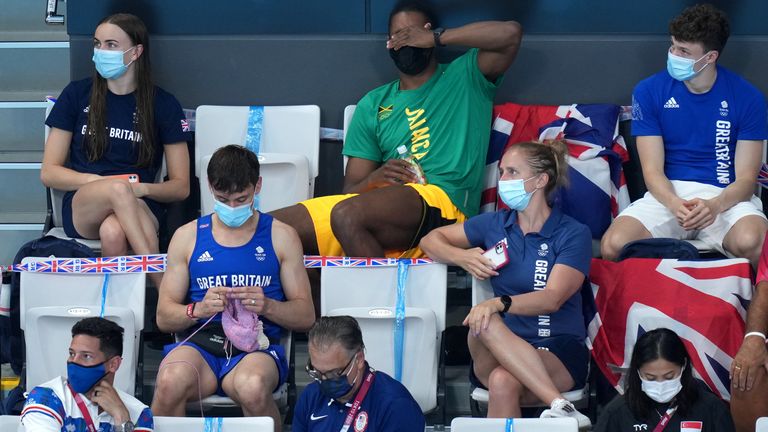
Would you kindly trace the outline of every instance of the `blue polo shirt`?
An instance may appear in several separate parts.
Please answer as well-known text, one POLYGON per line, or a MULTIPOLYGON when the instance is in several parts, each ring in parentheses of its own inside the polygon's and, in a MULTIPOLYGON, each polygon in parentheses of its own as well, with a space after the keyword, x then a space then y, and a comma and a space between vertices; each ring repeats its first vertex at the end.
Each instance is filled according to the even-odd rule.
MULTIPOLYGON (((553 208, 549 217, 545 222, 540 232, 523 234, 517 223, 517 211, 505 210, 482 214, 468 219, 464 224, 464 230, 470 244, 487 250, 506 240, 509 259, 508 264, 498 270, 498 276, 492 277, 490 281, 496 296, 507 295, 513 296, 545 289, 550 274, 555 264, 563 264, 584 273, 586 285, 591 259, 591 234, 587 226, 553 208)), ((581 292, 576 292, 561 307, 558 311, 550 315, 528 316, 505 314, 504 321, 513 332, 530 343, 553 336, 572 335, 582 340, 586 337, 581 292)))
MULTIPOLYGON (((425 428, 425 419, 418 404, 402 384, 383 372, 376 370, 374 380, 366 396, 361 403, 361 408, 349 429, 349 432, 382 432, 386 431, 411 432, 423 432, 425 428)), ((295 407, 292 428, 292 432, 338 432, 342 427, 354 396, 344 405, 322 394, 317 382, 312 382, 301 394, 295 407)), ((369 367, 365 377, 371 371, 369 367)))
POLYGON ((668 179, 690 181, 724 187, 735 181, 735 149, 738 140, 765 140, 768 136, 768 122, 766 118, 766 102, 761 92, 744 79, 725 68, 717 65, 717 78, 711 89, 703 94, 692 94, 683 83, 674 79, 665 70, 640 82, 635 88, 633 94, 633 110, 632 135, 637 136, 661 136, 664 144, 664 172, 668 179))

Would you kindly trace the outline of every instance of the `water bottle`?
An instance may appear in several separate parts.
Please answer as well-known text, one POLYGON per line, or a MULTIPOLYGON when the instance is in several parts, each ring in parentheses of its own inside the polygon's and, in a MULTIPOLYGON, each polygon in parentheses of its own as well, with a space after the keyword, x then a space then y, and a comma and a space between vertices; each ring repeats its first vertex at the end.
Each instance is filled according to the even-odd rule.
POLYGON ((423 170, 417 160, 407 151, 407 147, 404 145, 402 145, 397 148, 398 155, 399 153, 399 158, 407 162, 410 166, 410 171, 417 177, 415 183, 422 184, 426 184, 425 176, 423 170))

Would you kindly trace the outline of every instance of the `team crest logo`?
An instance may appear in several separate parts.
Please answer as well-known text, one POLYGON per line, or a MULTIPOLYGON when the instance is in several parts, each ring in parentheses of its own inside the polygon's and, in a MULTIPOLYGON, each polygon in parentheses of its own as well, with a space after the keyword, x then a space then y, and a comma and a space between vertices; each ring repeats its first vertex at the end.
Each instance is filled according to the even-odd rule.
POLYGON ((355 421, 355 423, 354 428, 356 432, 362 432, 366 430, 368 422, 368 415, 366 411, 361 411, 357 417, 355 421))
POLYGON ((261 246, 257 246, 255 249, 255 253, 254 255, 258 261, 264 261, 266 257, 266 253, 265 255, 264 250, 261 246))
POLYGON ((721 101, 721 106, 719 110, 721 116, 726 117, 730 114, 729 113, 728 104, 726 100, 722 100, 724 101, 721 101))
POLYGON ((538 253, 538 255, 542 257, 546 256, 549 252, 549 247, 546 243, 542 243, 539 248, 538 253))
POLYGON ((390 106, 379 106, 377 116, 379 121, 383 120, 387 118, 392 115, 393 109, 393 105, 388 105, 390 106))

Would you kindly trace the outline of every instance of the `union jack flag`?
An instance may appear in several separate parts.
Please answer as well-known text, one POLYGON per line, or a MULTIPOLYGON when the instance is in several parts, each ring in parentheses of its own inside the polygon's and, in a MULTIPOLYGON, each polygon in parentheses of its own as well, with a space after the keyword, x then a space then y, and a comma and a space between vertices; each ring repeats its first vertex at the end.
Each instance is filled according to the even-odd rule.
POLYGON ((399 261, 406 261, 411 265, 421 265, 434 263, 431 259, 425 258, 407 258, 403 259, 393 258, 353 257, 344 257, 324 256, 308 255, 304 257, 304 266, 308 268, 333 267, 369 267, 392 266, 396 266, 399 261))
POLYGON ((614 217, 630 203, 621 163, 628 161, 628 154, 622 137, 618 132, 620 106, 601 104, 582 104, 555 106, 532 105, 528 106, 509 103, 494 107, 494 117, 485 171, 485 187, 481 200, 481 212, 488 212, 507 207, 501 202, 497 202, 498 163, 504 151, 510 146, 520 142, 533 140, 542 141, 560 139, 565 141, 569 149, 568 158, 570 187, 561 190, 555 198, 555 202, 565 213, 590 227, 594 239, 600 239, 614 217))
POLYGON ((638 337, 652 329, 666 327, 676 332, 683 340, 692 359, 695 375, 703 380, 717 395, 726 400, 730 399, 730 385, 729 372, 732 360, 737 353, 745 331, 746 310, 752 297, 751 268, 746 259, 729 259, 709 261, 681 261, 670 259, 643 259, 634 258, 615 263, 593 258, 590 273, 590 278, 596 306, 596 312, 589 323, 588 334, 593 356, 600 370, 620 393, 624 387, 624 374, 629 365, 633 347, 638 337))

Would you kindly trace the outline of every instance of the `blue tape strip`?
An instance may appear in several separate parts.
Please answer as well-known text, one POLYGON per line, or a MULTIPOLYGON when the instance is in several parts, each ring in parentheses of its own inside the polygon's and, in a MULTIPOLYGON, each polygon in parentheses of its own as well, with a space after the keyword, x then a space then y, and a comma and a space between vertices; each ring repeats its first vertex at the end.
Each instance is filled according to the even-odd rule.
POLYGON ((105 273, 104 275, 104 279, 102 287, 101 298, 101 306, 100 315, 98 315, 102 318, 104 317, 106 300, 108 288, 110 274, 109 273, 105 273))
POLYGON ((514 419, 512 418, 507 418, 506 420, 505 431, 508 432, 514 432, 514 419))
POLYGON ((394 353, 395 379, 402 382, 402 368, 404 345, 405 319, 405 287, 408 275, 409 263, 404 260, 398 261, 397 280, 397 289, 394 334, 394 353))
POLYGON ((217 417, 213 418, 211 417, 204 417, 204 432, 221 432, 223 429, 223 417, 217 417))
MULTIPOLYGON (((244 146, 255 154, 259 156, 262 142, 263 121, 264 113, 263 114, 264 106, 250 106, 249 109, 248 126, 244 146)), ((259 195, 254 196, 254 208, 258 210, 260 205, 259 195)))

